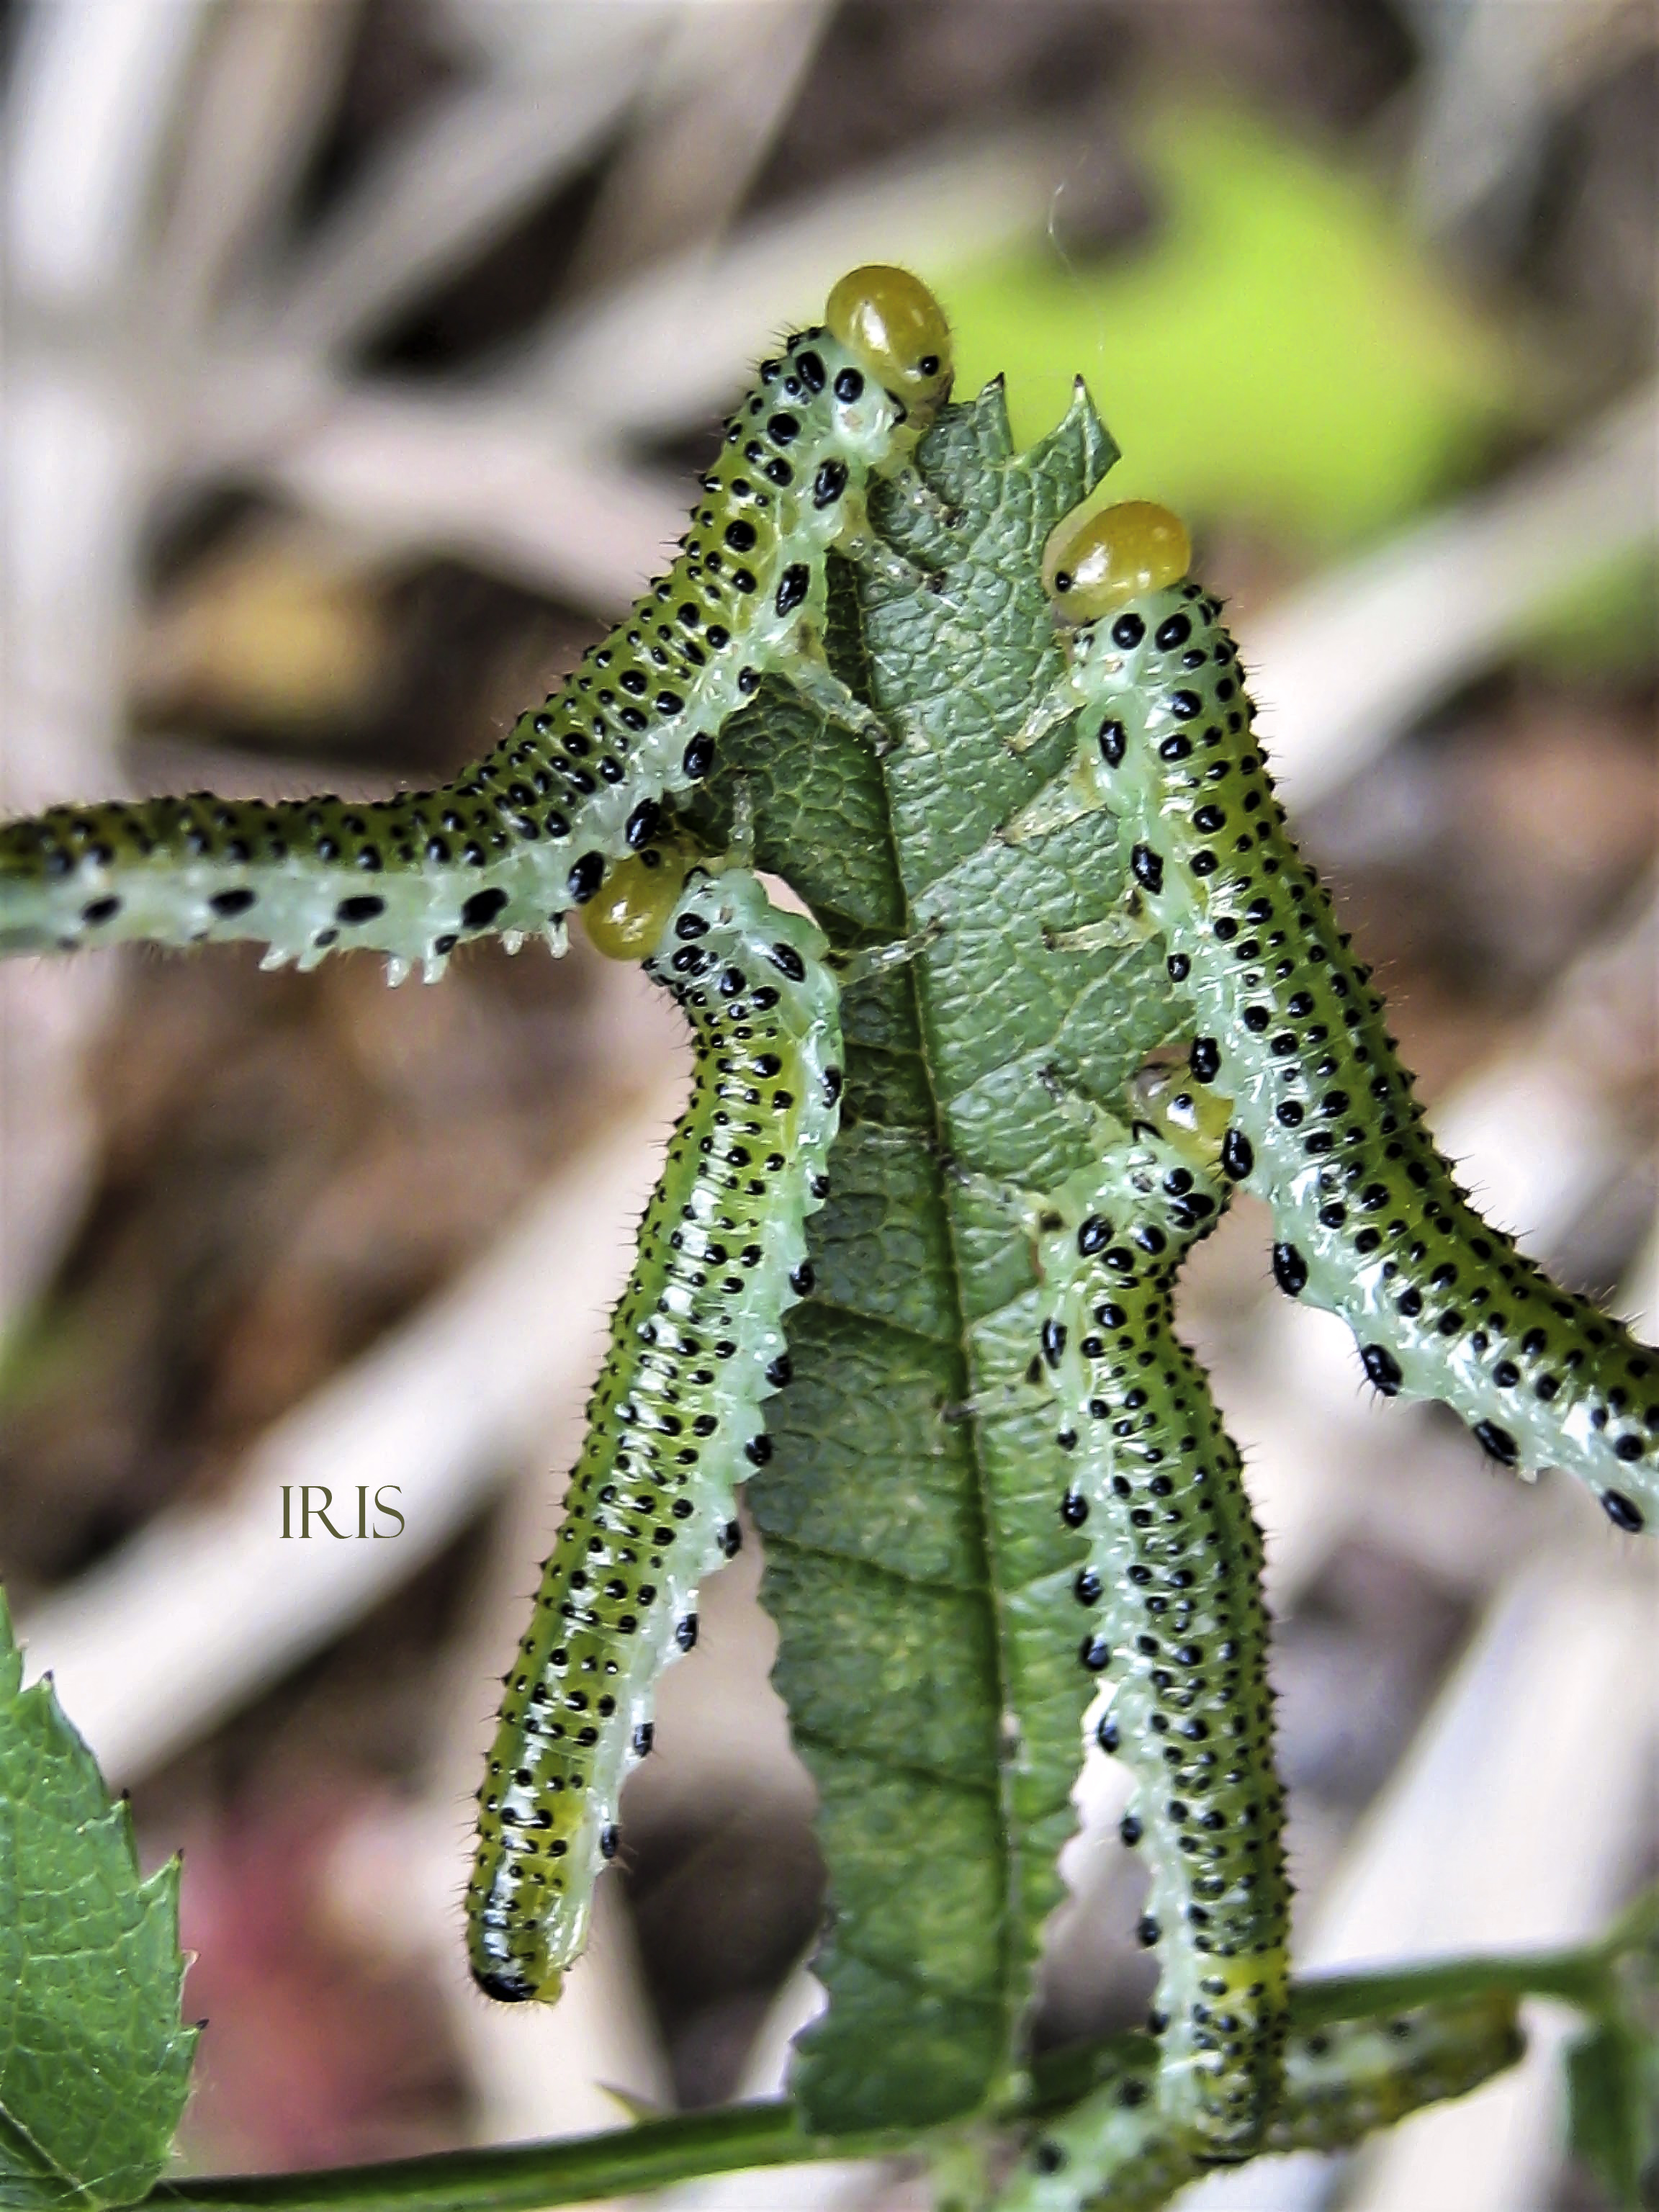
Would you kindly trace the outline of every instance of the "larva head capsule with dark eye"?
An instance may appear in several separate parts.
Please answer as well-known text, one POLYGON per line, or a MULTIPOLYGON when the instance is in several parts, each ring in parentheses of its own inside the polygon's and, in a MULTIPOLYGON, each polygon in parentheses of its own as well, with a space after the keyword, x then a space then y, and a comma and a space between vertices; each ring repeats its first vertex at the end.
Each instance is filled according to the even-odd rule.
POLYGON ((908 411, 909 429, 918 435, 930 425, 949 396, 953 374, 951 333, 942 307, 921 280, 902 268, 883 264, 866 264, 841 277, 830 294, 824 315, 828 331, 908 411))
POLYGON ((1178 583, 1188 574, 1192 556, 1191 539, 1184 525, 1170 510, 1151 502, 1132 501, 1063 519, 1049 536, 1042 556, 1042 581, 1059 621, 1071 627, 1093 623, 1135 599, 1178 583))

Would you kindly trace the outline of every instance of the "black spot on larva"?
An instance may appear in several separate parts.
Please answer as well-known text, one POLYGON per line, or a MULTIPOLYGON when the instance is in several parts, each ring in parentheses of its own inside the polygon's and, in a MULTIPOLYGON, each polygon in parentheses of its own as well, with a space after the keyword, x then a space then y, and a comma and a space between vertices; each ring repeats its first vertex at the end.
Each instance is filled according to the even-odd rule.
POLYGON ((113 919, 120 910, 121 900, 118 897, 109 896, 89 902, 82 911, 82 921, 88 925, 97 926, 113 919))
POLYGON ((1399 1393, 1403 1379, 1402 1371, 1395 1357, 1382 1346, 1373 1344, 1360 1346, 1360 1355, 1367 1376, 1382 1395, 1391 1396, 1399 1393))
POLYGON ((1090 1256, 1103 1249, 1111 1240, 1114 1232, 1112 1224, 1103 1217, 1091 1214, 1079 1227, 1077 1240, 1079 1255, 1090 1256))
POLYGON ((1218 1044, 1213 1037, 1200 1036, 1194 1040, 1189 1050, 1188 1061, 1189 1070, 1194 1080, 1206 1084, 1213 1081, 1220 1068, 1222 1057, 1218 1044))
POLYGON ((640 802, 628 817, 624 830, 625 841, 630 849, 637 852, 652 843, 659 833, 662 819, 661 807, 654 799, 647 798, 640 802))
POLYGON ((726 544, 733 550, 740 553, 750 550, 757 542, 757 532, 753 526, 746 520, 740 518, 732 521, 726 527, 724 533, 726 544))
POLYGON ((1146 634, 1146 625, 1141 617, 1134 613, 1125 613, 1114 623, 1111 632, 1112 640, 1121 649, 1128 650, 1139 644, 1146 634))
POLYGON ((500 2002, 514 2003, 528 2001, 533 1998, 535 1991, 531 1983, 516 1966, 501 1966, 474 1974, 477 1985, 484 1995, 500 2002))
MULTIPOLYGON (((251 889, 242 887, 215 894, 210 900, 210 906, 216 915, 228 919, 246 912, 256 903, 256 893, 251 889)), ((384 903, 377 900, 373 902, 377 909, 384 903)), ((346 905, 356 904, 355 900, 342 902, 346 905)))
POLYGON ((821 509, 835 503, 844 491, 848 478, 848 471, 844 463, 829 459, 821 464, 813 480, 813 503, 815 507, 821 509))
POLYGON ((1191 720, 1201 714, 1204 705, 1200 696, 1193 691, 1183 690, 1173 693, 1168 702, 1170 713, 1179 720, 1191 720))
POLYGON ((837 398, 848 404, 856 401, 862 394, 864 388, 864 377, 855 368, 849 366, 842 368, 835 378, 834 391, 837 398))
POLYGON ((750 1438, 744 1447, 744 1456, 752 1465, 760 1466, 768 1463, 773 1456, 773 1446, 770 1438, 763 1432, 750 1438))
POLYGON ((707 776, 714 761, 716 744, 712 736, 702 734, 690 740, 684 750, 682 758, 683 773, 691 781, 698 781, 707 776))
POLYGON ((1075 1491, 1068 1491, 1062 1498, 1060 1508, 1060 1516, 1066 1526, 1073 1528, 1079 1527, 1086 1522, 1089 1515, 1089 1505, 1087 1498, 1075 1491))
POLYGON ((619 1845, 619 1830, 615 1824, 608 1824, 599 1831, 599 1845, 601 1856, 607 1861, 615 1859, 619 1845))
POLYGON ((681 1651, 690 1651, 696 1644, 698 1633, 698 1617, 694 1612, 686 1615, 677 1624, 674 1632, 674 1640, 681 1651))
POLYGON ((723 1556, 728 1559, 735 1557, 742 1547, 742 1530, 740 1523, 734 1519, 726 1523, 720 1533, 720 1547, 723 1556))
POLYGON ((801 956, 791 946, 780 941, 768 948, 768 957, 775 966, 791 981, 799 982, 805 980, 805 969, 801 956))
POLYGON ((1043 1358, 1051 1369, 1058 1369, 1065 1348, 1067 1334, 1064 1325, 1055 1319, 1049 1318, 1042 1322, 1041 1340, 1043 1358))
MULTIPOLYGON (((605 864, 602 854, 591 851, 580 856, 569 871, 567 880, 568 892, 574 904, 582 905, 591 901, 597 893, 603 880, 605 864)), ((476 902, 469 901, 469 908, 476 902)))
POLYGON ((1297 1297, 1305 1287, 1309 1278, 1308 1266, 1304 1257, 1294 1244, 1280 1242, 1273 1244, 1272 1258, 1273 1271, 1276 1285, 1288 1296, 1297 1297))
POLYGON ((773 1388, 781 1389, 787 1385, 793 1376, 793 1366, 787 1353, 780 1353, 769 1362, 765 1370, 765 1379, 773 1388))
POLYGON ((1488 1455, 1504 1466, 1515 1466, 1519 1461, 1519 1448, 1516 1439, 1510 1433, 1489 1419, 1484 1419, 1473 1425, 1473 1433, 1488 1455))
POLYGON ((1073 1585, 1074 1595, 1079 1602, 1086 1606, 1091 1606, 1098 1602, 1103 1592, 1103 1585, 1098 1571, 1092 1566, 1086 1566, 1078 1574, 1073 1585))
POLYGON ((1241 1181, 1249 1176, 1254 1166, 1253 1149, 1246 1135, 1235 1125, 1228 1128, 1222 1146, 1221 1164, 1225 1173, 1234 1181, 1241 1181))
POLYGON ((1613 1440, 1613 1450, 1618 1458, 1628 1463, 1642 1457, 1644 1447, 1640 1436, 1633 1431, 1626 1431, 1613 1440))
POLYGON ((1055 2141, 1046 2139, 1036 2143, 1032 2154, 1032 2162, 1036 2171, 1044 2174, 1053 2174, 1063 2170, 1067 2161, 1067 2154, 1063 2146, 1055 2141))
POLYGON ((789 615, 805 600, 810 583, 810 570, 805 563, 793 563, 785 568, 775 598, 775 612, 781 617, 789 615))
POLYGON ((770 417, 766 426, 767 433, 773 441, 781 446, 787 446, 799 434, 800 423, 799 418, 787 410, 781 410, 770 417))
POLYGON ((1189 956, 1183 953, 1176 953, 1169 956, 1166 961, 1166 970, 1170 979, 1178 983, 1185 981, 1191 973, 1191 961, 1189 956))
POLYGON ((794 365, 805 387, 815 394, 823 391, 826 380, 826 372, 822 357, 814 349, 805 349, 795 356, 794 365))
POLYGON ((1084 1640, 1079 1649, 1079 1661, 1085 1670, 1094 1673, 1103 1672, 1109 1666, 1113 1654, 1113 1648, 1109 1638, 1097 1635, 1092 1635, 1084 1640))
POLYGON ((1150 893, 1156 894, 1163 888, 1164 863, 1161 857, 1151 846, 1138 842, 1133 848, 1131 857, 1131 870, 1137 882, 1150 893))
POLYGON ((1186 642, 1191 633, 1190 620, 1185 614, 1176 613, 1168 617, 1158 628, 1154 640, 1159 648, 1168 652, 1186 642))
POLYGON ((789 1279, 792 1288, 799 1297, 804 1297, 809 1295, 813 1289, 816 1279, 813 1268, 809 1261, 803 1261, 792 1273, 789 1279))
POLYGON ((1639 1533, 1644 1526, 1644 1516, 1636 1504, 1621 1492, 1609 1490, 1601 1493, 1600 1501, 1605 1512, 1616 1526, 1627 1533, 1639 1533))
POLYGON ((508 905, 508 894, 500 888, 489 888, 473 894, 465 901, 461 909, 460 922, 464 929, 480 929, 488 926, 508 905))
POLYGON ((1103 757, 1109 766, 1115 767, 1121 764, 1124 757, 1127 745, 1127 732, 1124 724, 1120 720, 1111 719, 1103 723, 1100 731, 1098 743, 1103 757))

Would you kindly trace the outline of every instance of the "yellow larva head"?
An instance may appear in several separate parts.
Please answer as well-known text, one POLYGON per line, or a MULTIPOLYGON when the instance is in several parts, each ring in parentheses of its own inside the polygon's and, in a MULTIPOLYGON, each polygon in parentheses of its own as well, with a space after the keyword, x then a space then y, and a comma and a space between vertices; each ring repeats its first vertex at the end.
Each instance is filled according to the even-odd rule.
POLYGON ((643 961, 654 951, 683 890, 692 857, 682 848, 671 846, 623 859, 611 866, 596 896, 580 909, 583 927, 597 951, 620 961, 643 961))
POLYGON ((865 264, 841 278, 829 295, 824 320, 832 336, 862 362, 884 388, 903 403, 916 429, 926 428, 948 398, 953 374, 951 334, 941 306, 921 281, 903 269, 884 264, 865 264))
POLYGON ((1171 511, 1149 501, 1130 501, 1062 520, 1049 535, 1042 556, 1042 581, 1059 620, 1071 626, 1092 623, 1135 598, 1178 582, 1188 573, 1192 543, 1184 524, 1171 511))

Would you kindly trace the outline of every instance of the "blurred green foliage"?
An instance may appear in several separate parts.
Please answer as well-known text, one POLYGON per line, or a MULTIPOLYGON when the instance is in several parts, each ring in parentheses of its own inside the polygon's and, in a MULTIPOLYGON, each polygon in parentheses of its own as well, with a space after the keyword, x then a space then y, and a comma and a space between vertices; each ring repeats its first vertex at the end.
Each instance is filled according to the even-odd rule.
POLYGON ((1659 666, 1659 554, 1651 544, 1621 555, 1571 579, 1547 614, 1514 642, 1518 657, 1554 678, 1606 688, 1638 682, 1659 666))
POLYGON ((1026 442, 1065 411, 1074 374, 1084 374, 1127 459, 1112 477, 1112 497, 1156 496, 1194 517, 1237 516, 1327 553, 1386 529, 1468 473, 1522 409, 1521 357, 1493 316, 1475 307, 1449 272, 1437 268, 1379 189, 1346 161, 1236 107, 1187 104, 1152 108, 1133 148, 1156 202, 1152 231, 1098 262, 1073 266, 1051 242, 938 274, 958 334, 958 391, 968 395, 999 368, 1006 371, 1016 435, 1026 442))

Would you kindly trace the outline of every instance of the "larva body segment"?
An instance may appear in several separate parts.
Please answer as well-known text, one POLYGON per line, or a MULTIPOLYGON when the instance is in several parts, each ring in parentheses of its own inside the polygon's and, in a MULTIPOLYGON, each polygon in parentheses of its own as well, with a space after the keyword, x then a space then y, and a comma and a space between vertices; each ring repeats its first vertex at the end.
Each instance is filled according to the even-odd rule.
MULTIPOLYGON (((1524 2048, 1513 1997, 1496 1995, 1428 2004, 1383 2018, 1363 2018, 1293 2032, 1286 2046, 1283 2098, 1262 2138, 1263 2153, 1340 2150, 1437 2101, 1468 2094, 1516 2062, 1524 2048)), ((1158 2106, 1151 2059, 1121 2068, 1033 2142, 998 2203, 997 2212, 1151 2212, 1206 2170, 1203 2157, 1174 2131, 1158 2106)))
POLYGON ((1561 1290, 1472 1208, 1431 1139, 1385 1025, 1383 1003, 1338 925, 1327 893, 1295 846, 1251 725, 1254 712, 1218 602, 1189 580, 1126 595, 1073 582, 1115 525, 1113 509, 1059 530, 1050 588, 1063 619, 1076 599, 1068 672, 1031 722, 1032 733, 1079 708, 1079 747, 1069 770, 1003 834, 1018 839, 1101 806, 1110 811, 1146 914, 1169 946, 1168 971, 1193 1007, 1192 1074, 1232 1100, 1228 1170, 1268 1200, 1275 1219, 1274 1274, 1282 1290, 1340 1314, 1353 1332, 1368 1376, 1380 1391, 1448 1404, 1499 1463, 1533 1471, 1559 1464, 1589 1483, 1617 1526, 1636 1531, 1659 1517, 1659 1360, 1588 1301, 1561 1290))
POLYGON ((471 1972, 485 1993, 504 2001, 556 1997, 562 1972, 585 1945, 594 1879, 617 1847, 617 1803, 624 1770, 649 1748, 653 1686, 663 1666, 696 1642, 697 1583, 738 1546, 734 1485, 769 1455, 761 1404, 789 1378, 781 1317, 811 1287, 804 1223, 826 1195, 828 1155, 838 1126, 842 1066, 837 989, 820 932, 805 918, 774 908, 751 875, 696 873, 673 908, 647 971, 678 999, 692 1024, 696 1057, 693 1091, 644 1220, 635 1270, 613 1319, 609 1353, 589 1407, 589 1428, 526 1636, 509 1675, 480 1800, 477 1849, 466 1904, 471 1972))
POLYGON ((1079 1661, 1114 1684, 1099 1741, 1130 1766, 1138 1787, 1121 1832, 1146 1857, 1152 1887, 1139 1934, 1158 1954, 1159 2113, 1176 2136, 1217 2160, 1249 2154, 1278 2095, 1287 1988, 1289 1896, 1282 1847, 1283 1794, 1274 1768, 1261 1537, 1244 1490, 1242 1465, 1198 1363, 1173 1334, 1173 1283, 1188 1249, 1216 1224, 1227 1189, 1195 1147, 1140 1123, 1035 1208, 1037 1265, 1047 1302, 1036 1352, 1054 1385, 1068 1483, 1061 1516, 1082 1530, 1089 1552, 1074 1588, 1084 1622, 1079 1661))
POLYGON ((673 566, 544 704, 526 711, 496 747, 442 789, 360 805, 326 797, 282 805, 222 801, 208 793, 128 805, 64 805, 0 826, 0 954, 139 940, 171 945, 236 939, 263 942, 269 963, 313 965, 333 949, 372 948, 434 979, 459 941, 482 931, 544 935, 562 950, 563 915, 596 895, 608 865, 653 843, 667 803, 709 775, 721 726, 772 672, 792 679, 811 700, 874 736, 880 726, 830 671, 822 647, 830 550, 923 581, 872 536, 865 501, 872 477, 897 475, 950 392, 949 325, 927 289, 902 270, 855 270, 830 295, 828 326, 795 334, 731 419, 673 566))

